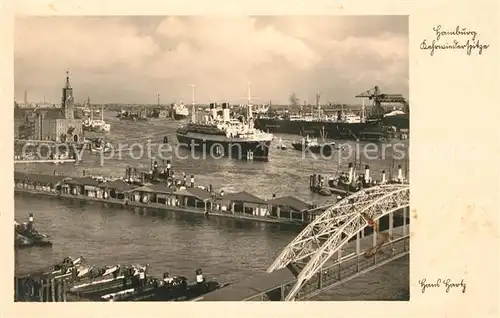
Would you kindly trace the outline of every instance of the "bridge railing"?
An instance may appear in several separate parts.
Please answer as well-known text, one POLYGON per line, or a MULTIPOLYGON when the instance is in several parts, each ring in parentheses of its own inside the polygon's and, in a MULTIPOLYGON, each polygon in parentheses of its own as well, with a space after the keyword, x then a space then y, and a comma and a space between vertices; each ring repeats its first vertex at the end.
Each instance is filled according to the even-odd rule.
MULTIPOLYGON (((386 264, 409 253, 409 234, 384 243, 377 253, 371 257, 366 257, 365 253, 367 249, 363 250, 358 254, 354 253, 344 256, 325 267, 301 287, 296 297, 299 300, 313 297, 325 290, 332 288, 349 280, 386 264)), ((274 289, 254 296, 246 301, 263 301, 274 299, 279 299, 283 300, 292 288, 296 281, 293 281, 281 286, 278 286, 274 289)))
POLYGON ((364 251, 358 255, 354 255, 344 258, 325 268, 311 279, 305 283, 298 293, 296 298, 301 299, 310 298, 318 294, 327 289, 332 288, 362 274, 384 265, 393 260, 408 254, 409 250, 409 236, 404 236, 384 244, 376 255, 369 258, 365 257, 364 251))

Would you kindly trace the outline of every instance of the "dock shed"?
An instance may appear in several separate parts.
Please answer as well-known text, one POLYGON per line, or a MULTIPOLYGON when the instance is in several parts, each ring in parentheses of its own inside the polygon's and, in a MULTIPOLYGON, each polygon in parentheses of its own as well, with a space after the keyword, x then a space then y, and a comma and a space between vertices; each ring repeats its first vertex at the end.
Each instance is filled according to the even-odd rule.
POLYGON ((156 203, 161 203, 165 204, 165 201, 161 201, 166 199, 166 197, 174 191, 166 186, 168 185, 158 183, 160 184, 147 184, 143 186, 134 188, 128 191, 130 196, 128 196, 131 201, 138 202, 147 203, 151 202, 156 203), (160 202, 157 200, 160 199, 160 202))
POLYGON ((233 213, 242 213, 259 216, 268 216, 268 203, 264 200, 256 196, 245 191, 234 193, 227 193, 226 195, 220 196, 220 200, 222 201, 222 205, 228 206, 230 211, 233 213))
POLYGON ((100 182, 97 180, 90 177, 83 177, 69 180, 65 183, 69 186, 70 193, 74 195, 82 195, 90 197, 102 198, 103 197, 102 193, 102 189, 99 188, 100 182))
POLYGON ((269 204, 270 210, 270 216, 280 218, 289 218, 293 220, 300 220, 304 223, 308 219, 306 211, 312 207, 309 204, 295 197, 291 196, 284 196, 282 197, 274 198, 266 202, 269 204))
POLYGON ((197 187, 194 187, 190 188, 186 188, 186 191, 192 195, 188 198, 187 206, 198 208, 203 208, 206 210, 211 209, 212 205, 212 201, 211 200, 213 199, 214 195, 207 190, 202 189, 197 187))
POLYGON ((56 191, 59 184, 64 180, 65 176, 40 174, 26 173, 15 171, 14 174, 14 178, 15 186, 19 188, 23 188, 37 190, 52 192, 56 191))
POLYGON ((121 200, 125 200, 126 195, 129 191, 134 189, 138 187, 138 186, 130 184, 121 179, 116 179, 116 180, 99 184, 99 188, 101 188, 103 192, 103 198, 107 199, 108 197, 112 199, 121 200))

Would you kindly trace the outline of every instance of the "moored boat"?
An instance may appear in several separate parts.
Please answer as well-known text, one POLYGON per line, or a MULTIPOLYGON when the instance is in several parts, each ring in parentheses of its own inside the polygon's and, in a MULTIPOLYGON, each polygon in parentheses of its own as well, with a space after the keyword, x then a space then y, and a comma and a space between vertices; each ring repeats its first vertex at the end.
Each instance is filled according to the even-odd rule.
POLYGON ((279 138, 278 142, 277 149, 282 150, 286 150, 287 148, 287 147, 283 142, 281 138, 279 138))
POLYGON ((188 117, 189 116, 189 112, 186 106, 181 101, 180 105, 174 104, 172 111, 173 111, 173 115, 175 120, 182 120, 188 117))
POLYGON ((187 125, 179 127, 176 134, 180 145, 191 149, 200 151, 206 156, 211 156, 215 158, 228 157, 235 159, 241 159, 267 161, 268 159, 270 143, 273 139, 273 135, 262 131, 255 128, 253 122, 252 104, 250 100, 247 106, 247 116, 241 120, 230 117, 229 103, 222 103, 223 116, 218 116, 215 103, 210 103, 210 116, 206 116, 202 122, 196 121, 196 112, 194 104, 191 121, 187 125))
POLYGON ((33 212, 29 214, 28 222, 20 223, 14 221, 15 242, 15 246, 19 248, 32 247, 36 246, 41 247, 45 247, 52 246, 52 243, 49 239, 49 235, 38 232, 34 227, 34 219, 33 212))

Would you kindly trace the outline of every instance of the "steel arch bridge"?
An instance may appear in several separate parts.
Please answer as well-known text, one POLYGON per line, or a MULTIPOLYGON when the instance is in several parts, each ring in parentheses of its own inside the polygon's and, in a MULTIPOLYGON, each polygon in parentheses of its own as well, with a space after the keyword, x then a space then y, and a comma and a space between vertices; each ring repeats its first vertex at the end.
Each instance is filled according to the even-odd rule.
POLYGON ((342 248, 349 240, 366 227, 370 226, 370 221, 376 221, 381 217, 409 206, 410 189, 408 184, 392 184, 373 187, 357 192, 345 198, 329 208, 306 227, 282 252, 268 269, 267 273, 292 265, 298 273, 297 280, 290 291, 286 296, 287 301, 294 300, 295 296, 304 284, 315 275, 330 258, 342 248))

